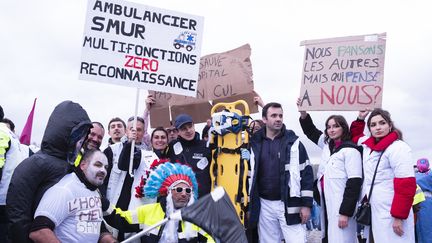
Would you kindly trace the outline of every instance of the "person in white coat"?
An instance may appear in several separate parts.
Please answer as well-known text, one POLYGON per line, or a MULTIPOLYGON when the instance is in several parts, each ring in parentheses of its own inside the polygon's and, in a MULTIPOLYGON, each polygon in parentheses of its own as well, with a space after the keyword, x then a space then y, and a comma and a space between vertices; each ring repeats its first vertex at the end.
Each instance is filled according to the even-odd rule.
MULTIPOLYGON (((138 149, 134 152, 133 171, 134 175, 132 181, 127 182, 125 179, 128 175, 131 149, 131 143, 125 143, 118 158, 118 163, 114 163, 113 172, 118 171, 120 177, 117 176, 120 180, 113 181, 108 188, 114 188, 115 195, 108 190, 107 197, 112 205, 116 205, 120 208, 122 207, 127 208, 124 210, 133 210, 142 205, 154 203, 157 201, 153 198, 149 198, 144 195, 143 190, 151 170, 162 160, 166 159, 166 151, 168 144, 168 133, 161 127, 157 127, 152 133, 150 138, 152 150, 138 149)), ((110 225, 117 229, 122 229, 119 233, 119 237, 123 237, 120 234, 130 232, 135 232, 137 229, 133 227, 127 228, 117 224, 112 215, 104 218, 110 225)), ((132 234, 125 234, 125 237, 130 237, 132 234)), ((135 135, 132 135, 133 140, 137 138, 135 135)), ((140 242, 138 239, 133 242, 140 242)), ((107 212, 110 214, 110 208, 107 212)))
POLYGON ((353 217, 361 189, 362 179, 362 162, 360 148, 352 142, 348 124, 343 116, 337 115, 332 115, 326 120, 324 133, 317 129, 313 123, 311 116, 304 111, 300 111, 301 116, 299 120, 304 133, 308 138, 319 146, 322 150, 321 158, 317 176, 317 186, 319 193, 319 198, 317 198, 321 205, 321 214, 322 242, 332 242, 357 243, 356 232, 357 223, 353 217))
POLYGON ((411 150, 407 143, 402 140, 402 133, 394 125, 389 112, 378 108, 372 111, 367 121, 367 125, 371 135, 370 137, 362 135, 365 125, 364 120, 369 112, 365 111, 360 112, 357 120, 352 123, 351 132, 354 140, 364 147, 363 155, 364 179, 361 198, 367 197, 371 205, 371 214, 372 216, 371 225, 372 230, 370 235, 370 227, 365 228, 365 233, 368 237, 369 242, 373 242, 410 243, 415 243, 414 224, 414 220, 412 208, 413 199, 416 191, 416 183, 411 150), (368 195, 371 186, 372 180, 378 161, 379 161, 372 195, 368 195))

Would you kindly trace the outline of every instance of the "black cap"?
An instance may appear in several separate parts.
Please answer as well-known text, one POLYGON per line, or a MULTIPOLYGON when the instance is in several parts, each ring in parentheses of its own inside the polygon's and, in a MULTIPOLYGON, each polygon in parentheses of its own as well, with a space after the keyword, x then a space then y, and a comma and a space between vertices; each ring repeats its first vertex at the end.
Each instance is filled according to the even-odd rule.
POLYGON ((193 122, 192 117, 186 114, 181 114, 177 116, 175 120, 175 127, 178 129, 185 124, 190 123, 192 123, 193 122))

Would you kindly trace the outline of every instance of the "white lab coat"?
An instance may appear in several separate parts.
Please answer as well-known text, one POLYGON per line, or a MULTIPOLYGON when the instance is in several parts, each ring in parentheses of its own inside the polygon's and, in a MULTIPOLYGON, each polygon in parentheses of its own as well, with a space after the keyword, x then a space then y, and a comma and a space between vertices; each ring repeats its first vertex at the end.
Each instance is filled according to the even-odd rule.
MULTIPOLYGON (((134 176, 132 185, 130 189, 131 191, 131 196, 129 204, 128 210, 134 210, 139 206, 156 202, 156 199, 143 197, 144 198, 139 198, 135 197, 135 187, 139 185, 141 181, 141 176, 147 177, 146 171, 150 170, 150 166, 156 158, 158 159, 157 155, 152 151, 141 150, 141 159, 139 167, 135 170, 133 170, 134 176)), ((116 205, 121 193, 126 175, 129 172, 118 169, 118 162, 121 152, 123 148, 123 143, 120 142, 115 144, 110 145, 113 152, 113 167, 111 171, 110 178, 108 183, 107 194, 107 198, 110 202, 111 205, 116 205)), ((113 235, 117 236, 118 232, 117 229, 111 228, 113 235)), ((133 236, 136 233, 125 233, 126 238, 133 236)), ((132 241, 135 243, 139 243, 140 239, 132 241)))
POLYGON ((131 199, 130 201, 128 210, 134 210, 138 207, 146 204, 155 203, 157 199, 153 198, 149 198, 145 197, 141 198, 137 198, 135 195, 135 187, 139 186, 141 181, 141 177, 147 178, 147 171, 150 171, 150 167, 154 160, 158 160, 159 159, 155 153, 153 151, 141 150, 141 161, 139 166, 134 172, 134 180, 131 189, 131 199))
MULTIPOLYGON (((354 218, 350 217, 346 228, 342 229, 338 227, 339 214, 339 210, 342 202, 347 180, 350 178, 362 178, 362 160, 360 152, 354 148, 343 148, 336 153, 331 155, 328 144, 324 144, 324 134, 322 134, 318 142, 318 146, 322 148, 321 160, 317 175, 318 181, 318 187, 321 199, 322 199, 322 190, 320 180, 324 175, 324 189, 325 203, 328 220, 328 242, 357 243, 356 232, 357 223, 354 218)), ((321 226, 323 238, 325 233, 325 215, 324 210, 321 210, 321 226)))
MULTIPOLYGON (((404 142, 400 140, 396 140, 385 150, 380 162, 374 184, 372 195, 370 199, 372 216, 372 229, 375 242, 379 243, 383 242, 394 243, 415 243, 414 222, 412 208, 407 219, 403 221, 403 229, 404 233, 401 237, 395 234, 392 227, 393 222, 393 218, 390 213, 391 208, 394 195, 394 178, 400 178, 415 177, 414 173, 412 155, 410 147, 404 142)), ((365 178, 363 184, 361 198, 369 193, 370 188, 375 168, 381 153, 376 151, 371 152, 370 148, 364 145, 363 157, 364 171, 365 178)), ((358 143, 360 144, 368 138, 363 136, 358 143)), ((370 231, 368 226, 365 230, 366 234, 370 231)))
MULTIPOLYGON (((107 198, 112 205, 116 205, 121 193, 125 178, 128 171, 123 171, 118 168, 118 161, 123 147, 123 143, 115 143, 117 144, 110 145, 113 152, 113 167, 110 176, 107 189, 107 198)), ((156 158, 158 159, 157 155, 152 151, 142 150, 141 148, 141 159, 139 167, 133 171, 134 174, 132 187, 130 188, 131 192, 131 198, 128 209, 132 210, 141 205, 155 202, 155 199, 141 198, 135 198, 135 187, 139 185, 141 180, 141 176, 146 176, 146 171, 150 170, 150 166, 156 158)))

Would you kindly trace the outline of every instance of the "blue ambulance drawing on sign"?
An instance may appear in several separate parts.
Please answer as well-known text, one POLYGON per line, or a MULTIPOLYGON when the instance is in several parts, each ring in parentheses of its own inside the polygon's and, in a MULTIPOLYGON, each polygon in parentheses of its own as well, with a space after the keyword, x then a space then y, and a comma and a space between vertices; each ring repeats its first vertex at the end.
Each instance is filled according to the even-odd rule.
POLYGON ((193 51, 191 50, 195 49, 196 42, 196 38, 197 34, 192 32, 186 31, 182 32, 181 32, 179 36, 175 39, 173 44, 176 49, 184 48, 188 51, 193 51))

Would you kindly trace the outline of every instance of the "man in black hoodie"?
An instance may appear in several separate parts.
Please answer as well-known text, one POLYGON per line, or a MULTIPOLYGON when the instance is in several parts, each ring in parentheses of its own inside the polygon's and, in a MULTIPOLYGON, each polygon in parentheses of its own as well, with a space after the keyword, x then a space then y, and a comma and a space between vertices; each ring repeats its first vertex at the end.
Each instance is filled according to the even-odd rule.
POLYGON ((186 114, 181 114, 176 117, 175 122, 175 126, 178 131, 178 139, 169 143, 168 156, 173 163, 177 162, 191 166, 196 175, 199 186, 199 198, 207 194, 211 191, 210 165, 211 159, 211 150, 206 146, 206 142, 204 140, 200 140, 199 134, 195 131, 194 124, 192 117, 186 114))
POLYGON ((55 108, 50 117, 42 140, 41 150, 32 156, 20 163, 15 170, 11 180, 7 196, 6 208, 9 219, 9 235, 12 242, 31 242, 29 238, 29 231, 35 211, 45 191, 55 184, 65 175, 71 171, 71 167, 92 125, 90 120, 86 112, 79 104, 68 101, 64 101, 55 108))

